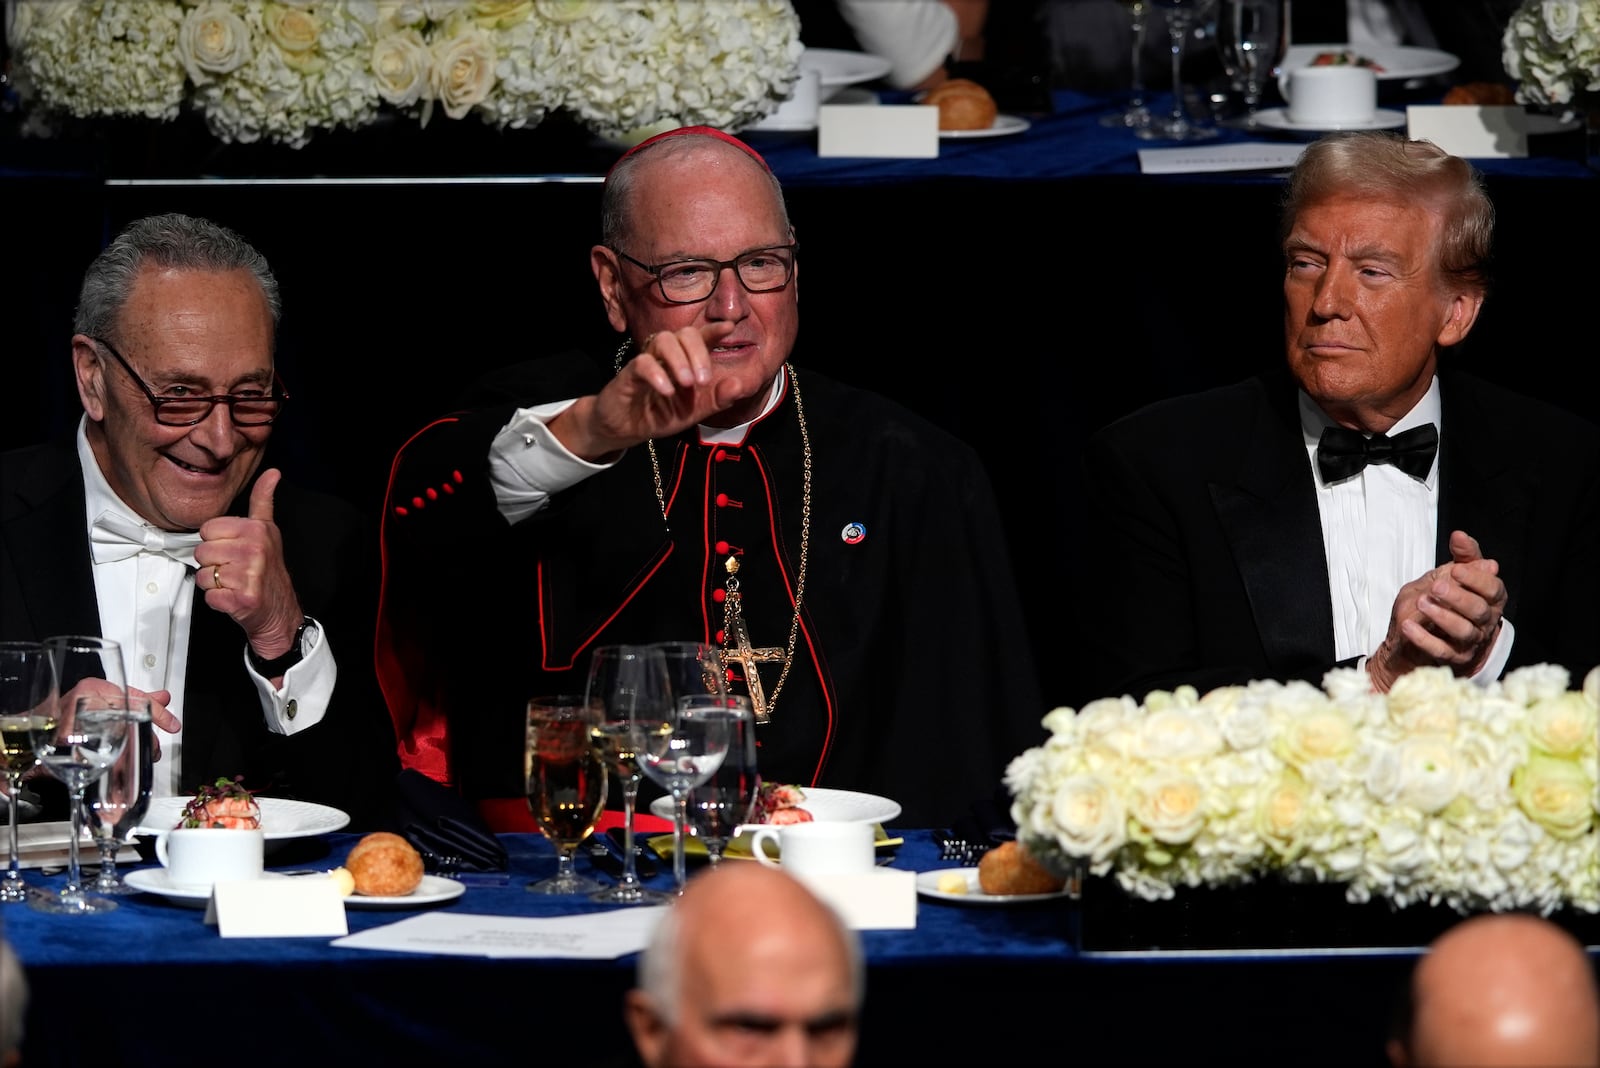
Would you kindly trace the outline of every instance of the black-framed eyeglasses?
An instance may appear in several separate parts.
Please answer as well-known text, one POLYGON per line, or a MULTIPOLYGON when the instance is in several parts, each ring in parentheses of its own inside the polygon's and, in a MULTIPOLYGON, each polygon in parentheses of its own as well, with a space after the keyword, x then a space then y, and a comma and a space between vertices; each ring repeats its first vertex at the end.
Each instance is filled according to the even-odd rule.
POLYGON ((732 267, 743 288, 752 293, 772 292, 785 288, 793 278, 798 243, 747 251, 730 260, 698 259, 682 260, 659 264, 646 264, 618 249, 612 249, 621 258, 654 276, 663 299, 673 304, 690 304, 708 299, 713 293, 723 270, 732 267))
POLYGON ((168 426, 194 426, 208 418, 216 404, 221 403, 228 407, 231 420, 235 426, 259 426, 273 423, 289 395, 275 370, 272 392, 265 394, 227 394, 204 396, 159 396, 151 389, 122 355, 108 342, 101 338, 90 336, 90 340, 109 352, 139 387, 151 404, 156 422, 168 426))

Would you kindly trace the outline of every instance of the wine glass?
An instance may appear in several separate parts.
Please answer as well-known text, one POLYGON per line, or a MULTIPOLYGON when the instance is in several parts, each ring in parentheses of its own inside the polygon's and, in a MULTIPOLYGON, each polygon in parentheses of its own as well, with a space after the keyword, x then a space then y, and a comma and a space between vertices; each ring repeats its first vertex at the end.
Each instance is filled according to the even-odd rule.
POLYGON ((755 720, 749 698, 741 695, 691 695, 680 699, 680 708, 706 708, 710 713, 719 711, 728 718, 729 741, 727 754, 713 774, 702 784, 691 789, 688 795, 688 815, 691 832, 704 843, 712 868, 721 862, 724 850, 740 825, 749 822, 759 789, 755 720))
POLYGON ((688 791, 703 783, 715 773, 726 757, 729 745, 730 723, 724 701, 713 699, 709 704, 702 701, 703 694, 680 700, 673 712, 670 732, 653 732, 646 738, 646 747, 640 754, 641 766, 646 775, 671 794, 674 806, 674 835, 673 868, 678 892, 682 894, 686 881, 685 847, 688 821, 688 791))
POLYGON ((1220 0, 1216 25, 1216 42, 1224 69, 1242 96, 1246 109, 1243 115, 1227 120, 1226 125, 1246 129, 1259 129, 1258 106, 1264 88, 1277 77, 1278 68, 1287 49, 1288 29, 1284 0, 1220 0))
POLYGON ((541 831, 558 850, 557 874, 528 884, 526 890, 541 894, 587 894, 602 889, 602 883, 574 871, 577 847, 592 830, 604 808, 607 788, 607 769, 592 741, 591 732, 601 721, 601 711, 582 696, 564 695, 532 698, 527 705, 526 776, 528 805, 541 831))
POLYGON ((48 772, 65 783, 70 795, 71 824, 67 883, 57 895, 34 895, 29 902, 32 908, 52 913, 83 914, 110 911, 118 906, 113 899, 86 895, 81 880, 78 842, 83 832, 84 795, 87 785, 105 773, 119 758, 127 741, 129 719, 125 709, 107 708, 107 701, 126 701, 125 695, 90 694, 76 697, 71 712, 58 716, 54 731, 36 734, 36 754, 48 772))
POLYGON ((1145 89, 1143 77, 1142 51, 1149 7, 1148 0, 1118 0, 1128 11, 1132 38, 1131 55, 1131 93, 1129 102, 1123 110, 1105 115, 1100 120, 1100 125, 1110 127, 1122 127, 1136 130, 1148 126, 1152 117, 1144 99, 1145 89))
POLYGON ((88 888, 96 893, 118 895, 136 892, 121 877, 116 868, 117 855, 127 842, 129 834, 146 812, 152 791, 154 755, 154 731, 149 698, 141 696, 119 697, 93 698, 94 706, 126 715, 128 736, 121 756, 86 792, 85 816, 100 853, 100 872, 88 888))
POLYGON ((1172 73, 1172 111, 1166 119, 1153 119, 1149 125, 1136 131, 1137 136, 1144 139, 1158 139, 1184 141, 1209 139, 1218 135, 1216 127, 1199 125, 1187 115, 1184 100, 1184 90, 1181 71, 1185 42, 1197 19, 1209 10, 1214 0, 1150 0, 1154 5, 1165 10, 1169 35, 1172 73))
POLYGON ((123 655, 119 642, 98 636, 82 635, 55 635, 44 639, 43 644, 51 658, 59 704, 58 720, 73 708, 78 697, 88 695, 126 697, 127 691, 123 655))
POLYGON ((598 646, 591 655, 586 699, 601 708, 601 721, 591 729, 595 745, 619 781, 622 791, 624 814, 624 870, 617 884, 591 894, 592 901, 616 904, 656 903, 671 899, 674 895, 644 888, 637 872, 634 826, 638 791, 642 776, 638 758, 650 732, 670 728, 672 693, 664 658, 659 650, 637 645, 598 646))
POLYGON ((38 763, 36 744, 39 734, 55 731, 54 675, 48 651, 38 642, 0 641, 0 749, 3 753, 9 828, 9 865, 0 883, 0 903, 27 900, 27 885, 21 874, 18 829, 22 775, 38 763))

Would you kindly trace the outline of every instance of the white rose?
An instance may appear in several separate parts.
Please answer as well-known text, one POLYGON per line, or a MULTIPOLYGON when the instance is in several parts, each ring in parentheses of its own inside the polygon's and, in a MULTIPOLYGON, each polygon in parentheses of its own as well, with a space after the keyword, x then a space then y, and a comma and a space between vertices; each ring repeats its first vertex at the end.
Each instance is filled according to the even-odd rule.
POLYGON ((1587 834, 1594 824, 1596 816, 1596 783, 1576 762, 1535 754, 1513 774, 1512 791, 1522 811, 1530 818, 1559 839, 1575 839, 1587 834))
POLYGON ((1590 705, 1600 711, 1600 665, 1589 671, 1583 682, 1582 693, 1590 705))
POLYGON ((1296 857, 1305 849, 1311 806, 1311 793, 1309 787, 1301 777, 1290 771, 1263 792, 1255 813, 1255 825, 1264 840, 1286 861, 1296 857))
POLYGON ((1449 805, 1459 794, 1462 769, 1456 753, 1449 740, 1435 736, 1416 736, 1406 740, 1398 747, 1398 800, 1424 813, 1435 813, 1449 805))
POLYGON ((1571 39, 1577 30, 1580 16, 1578 0, 1543 0, 1540 6, 1543 29, 1553 43, 1563 44, 1571 39))
POLYGON ((212 75, 228 74, 240 68, 251 59, 250 31, 244 21, 222 3, 208 3, 190 12, 180 28, 178 42, 179 54, 192 82, 203 86, 212 80, 212 75))
POLYGON ((453 119, 462 118, 475 105, 486 99, 495 82, 496 54, 492 38, 483 30, 469 30, 447 40, 434 44, 431 51, 433 63, 430 75, 434 95, 443 104, 446 114, 453 119))
POLYGON ((1351 752, 1355 745, 1355 734, 1347 714, 1335 706, 1297 714, 1286 723, 1278 741, 1278 753, 1288 763, 1302 768, 1313 762, 1323 760, 1338 760, 1351 752))
POLYGON ((1061 849, 1070 856, 1088 858, 1094 863, 1106 862, 1126 841, 1126 809, 1113 784, 1097 776, 1080 775, 1071 777, 1057 788, 1051 805, 1052 829, 1061 849))
POLYGON ((502 29, 509 28, 529 17, 533 7, 532 0, 470 0, 469 9, 475 21, 480 25, 488 29, 502 29))
POLYGON ((1596 712, 1583 695, 1575 692, 1568 692, 1552 698, 1541 700, 1530 709, 1526 721, 1527 735, 1535 746, 1548 753, 1557 756, 1573 756, 1596 743, 1597 719, 1596 712))
POLYGON ((1202 803, 1204 795, 1200 784, 1192 777, 1171 770, 1157 772, 1142 780, 1135 789, 1132 808, 1134 817, 1147 829, 1155 840, 1168 844, 1179 845, 1192 841, 1206 823, 1202 803))
POLYGON ((1177 761, 1202 758, 1216 754, 1222 747, 1221 735, 1202 710, 1183 707, 1172 707, 1150 714, 1139 728, 1135 744, 1135 752, 1144 759, 1177 761))
POLYGON ((420 100, 430 87, 430 53, 420 34, 414 30, 407 30, 381 38, 373 47, 371 66, 379 95, 385 101, 398 107, 408 107, 420 100))
POLYGON ((1570 673, 1560 665, 1540 664, 1517 669, 1507 674, 1501 682, 1501 688, 1507 696, 1525 706, 1531 706, 1540 700, 1557 696, 1568 691, 1570 673))

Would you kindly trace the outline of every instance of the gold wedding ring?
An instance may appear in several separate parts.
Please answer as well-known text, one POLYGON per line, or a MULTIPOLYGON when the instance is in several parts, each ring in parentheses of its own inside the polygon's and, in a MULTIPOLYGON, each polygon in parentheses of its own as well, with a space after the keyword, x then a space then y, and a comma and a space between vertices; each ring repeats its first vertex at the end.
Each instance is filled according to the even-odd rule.
POLYGON ((220 578, 220 565, 214 565, 212 571, 214 588, 220 590, 224 588, 220 578))

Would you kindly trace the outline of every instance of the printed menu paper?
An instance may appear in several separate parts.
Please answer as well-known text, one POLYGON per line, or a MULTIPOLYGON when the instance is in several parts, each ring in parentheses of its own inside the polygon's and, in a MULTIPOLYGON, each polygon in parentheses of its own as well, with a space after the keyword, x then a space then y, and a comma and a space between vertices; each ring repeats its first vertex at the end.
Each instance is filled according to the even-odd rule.
POLYGON ((1140 149, 1138 153, 1141 172, 1147 174, 1192 173, 1291 169, 1305 148, 1302 144, 1252 143, 1231 144, 1176 148, 1140 149))
POLYGON ((642 950, 667 906, 649 906, 605 911, 602 923, 594 913, 548 918, 528 918, 443 912, 427 913, 335 940, 332 945, 342 948, 375 949, 403 952, 511 958, 615 959, 642 950))

